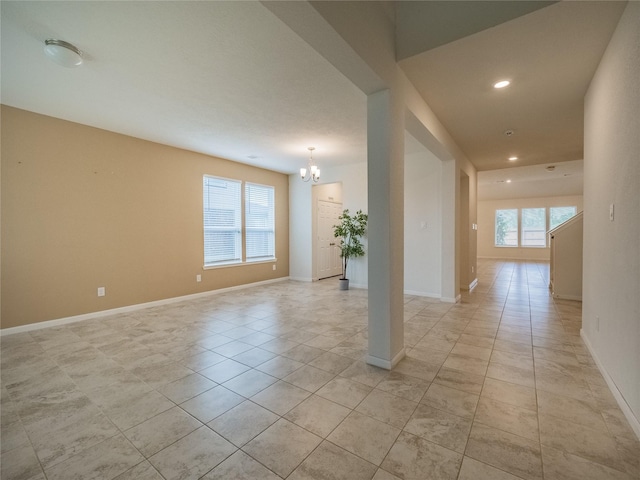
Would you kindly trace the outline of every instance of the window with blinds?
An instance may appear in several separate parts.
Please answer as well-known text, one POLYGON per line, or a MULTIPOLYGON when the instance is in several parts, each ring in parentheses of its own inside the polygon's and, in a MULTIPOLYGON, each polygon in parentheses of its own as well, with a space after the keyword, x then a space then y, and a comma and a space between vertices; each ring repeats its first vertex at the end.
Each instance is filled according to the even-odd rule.
POLYGON ((203 187, 204 245, 204 266, 212 266, 220 264, 237 263, 242 262, 242 249, 241 182, 239 181, 207 176, 204 176, 203 187))
POLYGON ((246 260, 247 262, 271 259, 275 258, 275 220, 274 187, 249 183, 245 183, 245 226, 246 260))

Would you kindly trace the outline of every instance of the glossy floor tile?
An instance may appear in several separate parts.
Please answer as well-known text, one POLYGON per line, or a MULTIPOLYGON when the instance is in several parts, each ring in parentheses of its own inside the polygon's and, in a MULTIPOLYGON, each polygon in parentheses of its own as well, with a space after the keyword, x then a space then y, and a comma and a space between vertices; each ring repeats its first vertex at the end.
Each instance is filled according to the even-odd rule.
POLYGON ((234 480, 319 479, 369 480, 426 479, 477 480, 637 480, 640 476, 640 445, 580 337, 581 303, 554 300, 548 292, 548 263, 483 261, 479 262, 478 286, 455 305, 417 296, 405 296, 405 357, 392 372, 367 365, 367 291, 361 290, 338 291, 336 278, 308 284, 288 281, 56 327, 1 337, 0 364, 1 480, 99 479, 132 480, 215 479, 234 480))

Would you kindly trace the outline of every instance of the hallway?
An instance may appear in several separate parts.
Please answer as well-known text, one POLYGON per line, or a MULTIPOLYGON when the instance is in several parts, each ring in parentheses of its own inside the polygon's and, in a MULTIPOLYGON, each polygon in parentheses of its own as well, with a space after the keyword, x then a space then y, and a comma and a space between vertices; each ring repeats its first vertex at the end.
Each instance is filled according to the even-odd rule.
POLYGON ((367 347, 367 290, 338 291, 335 278, 312 283, 286 281, 113 316, 1 337, 2 480, 145 479, 396 479, 508 480, 519 479, 633 480, 640 476, 640 446, 580 338, 581 303, 554 301, 548 292, 548 264, 479 260, 479 285, 456 305, 421 297, 405 296, 405 343, 409 355, 391 372, 366 365, 362 359, 367 347))

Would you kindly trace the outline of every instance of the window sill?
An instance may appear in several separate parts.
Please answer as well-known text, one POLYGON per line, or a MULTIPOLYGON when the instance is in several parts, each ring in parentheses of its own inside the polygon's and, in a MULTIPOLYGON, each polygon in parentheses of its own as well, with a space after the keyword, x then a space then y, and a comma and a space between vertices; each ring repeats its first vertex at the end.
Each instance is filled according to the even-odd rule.
POLYGON ((274 258, 240 262, 232 262, 216 264, 206 265, 203 266, 203 270, 209 270, 225 268, 234 267, 240 267, 252 265, 264 264, 269 263, 273 263, 277 262, 277 258, 274 258))

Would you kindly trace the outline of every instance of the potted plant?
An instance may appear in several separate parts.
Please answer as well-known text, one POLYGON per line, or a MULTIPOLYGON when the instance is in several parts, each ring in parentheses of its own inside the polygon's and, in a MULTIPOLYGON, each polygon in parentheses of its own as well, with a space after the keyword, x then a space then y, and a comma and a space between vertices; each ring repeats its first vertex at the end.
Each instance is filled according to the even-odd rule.
POLYGON ((339 282, 340 286, 340 290, 348 290, 349 286, 349 281, 346 276, 348 263, 350 258, 360 257, 365 255, 364 246, 359 239, 365 234, 368 219, 368 215, 359 210, 352 216, 349 214, 349 210, 345 209, 339 217, 340 224, 334 226, 334 236, 341 239, 339 247, 342 260, 342 276, 339 282))

